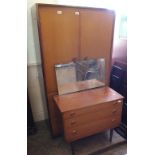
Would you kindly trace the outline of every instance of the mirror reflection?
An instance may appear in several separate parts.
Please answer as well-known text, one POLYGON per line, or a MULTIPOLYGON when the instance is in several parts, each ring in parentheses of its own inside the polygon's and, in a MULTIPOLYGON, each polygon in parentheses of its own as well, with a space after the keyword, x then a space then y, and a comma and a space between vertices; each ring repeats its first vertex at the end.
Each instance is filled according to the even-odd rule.
POLYGON ((105 76, 105 60, 102 58, 98 59, 94 59, 80 60, 76 60, 76 59, 71 62, 64 64, 56 64, 55 67, 56 76, 58 89, 58 94, 60 95, 75 92, 83 90, 90 89, 98 87, 104 86, 105 76))

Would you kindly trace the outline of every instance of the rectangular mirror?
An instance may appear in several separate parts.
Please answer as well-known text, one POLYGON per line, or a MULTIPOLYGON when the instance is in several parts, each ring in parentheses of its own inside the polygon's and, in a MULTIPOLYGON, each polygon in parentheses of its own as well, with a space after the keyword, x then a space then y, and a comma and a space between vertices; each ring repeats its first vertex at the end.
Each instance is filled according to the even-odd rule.
POLYGON ((104 83, 105 81, 105 60, 102 58, 98 59, 94 59, 80 60, 75 60, 71 62, 64 64, 56 64, 55 67, 56 76, 58 89, 58 94, 61 95, 69 93, 77 92, 78 91, 90 89, 98 87, 101 87, 105 85, 104 83))

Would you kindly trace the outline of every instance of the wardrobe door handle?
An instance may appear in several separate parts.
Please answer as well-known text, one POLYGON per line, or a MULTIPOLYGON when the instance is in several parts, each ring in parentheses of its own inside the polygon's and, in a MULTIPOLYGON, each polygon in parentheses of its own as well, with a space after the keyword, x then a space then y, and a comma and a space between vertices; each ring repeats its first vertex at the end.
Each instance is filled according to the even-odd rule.
POLYGON ((59 10, 58 9, 57 14, 61 15, 59 14, 62 14, 62 12, 63 11, 59 10))
POLYGON ((76 10, 75 15, 79 15, 80 14, 78 10, 77 12, 76 10))

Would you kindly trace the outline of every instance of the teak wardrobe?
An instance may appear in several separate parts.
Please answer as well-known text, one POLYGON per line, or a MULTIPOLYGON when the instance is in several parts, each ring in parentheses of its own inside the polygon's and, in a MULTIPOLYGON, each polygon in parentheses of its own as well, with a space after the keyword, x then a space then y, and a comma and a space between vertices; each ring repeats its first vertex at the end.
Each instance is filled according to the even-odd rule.
POLYGON ((53 136, 59 135, 62 131, 62 127, 60 115, 59 111, 53 101, 53 95, 57 95, 57 88, 55 72, 54 65, 61 63, 66 63, 73 60, 75 58, 83 59, 84 58, 105 58, 106 72, 106 85, 108 85, 111 65, 111 55, 112 51, 113 37, 115 17, 115 13, 112 11, 100 8, 77 7, 69 6, 65 6, 46 4, 37 4, 37 15, 39 36, 41 52, 43 73, 44 77, 44 81, 48 107, 49 117, 50 122, 53 136))

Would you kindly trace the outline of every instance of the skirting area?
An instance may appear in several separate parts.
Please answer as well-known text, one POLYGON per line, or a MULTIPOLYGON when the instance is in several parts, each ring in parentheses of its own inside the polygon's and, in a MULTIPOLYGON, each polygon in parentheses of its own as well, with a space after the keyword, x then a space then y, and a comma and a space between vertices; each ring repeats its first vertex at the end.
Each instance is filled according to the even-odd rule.
MULTIPOLYGON (((75 155, 125 155, 127 152, 127 146, 126 141, 115 132, 114 131, 113 140, 111 144, 109 141, 109 131, 99 134, 95 135, 76 141, 73 144, 75 155)), ((28 155, 71 155, 71 148, 69 143, 65 142, 62 135, 56 138, 52 138, 49 129, 47 122, 43 121, 36 124, 38 130, 36 134, 29 136, 28 135, 27 142, 27 149, 28 155)))

